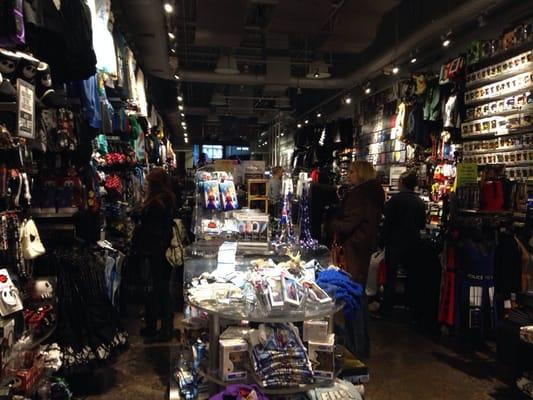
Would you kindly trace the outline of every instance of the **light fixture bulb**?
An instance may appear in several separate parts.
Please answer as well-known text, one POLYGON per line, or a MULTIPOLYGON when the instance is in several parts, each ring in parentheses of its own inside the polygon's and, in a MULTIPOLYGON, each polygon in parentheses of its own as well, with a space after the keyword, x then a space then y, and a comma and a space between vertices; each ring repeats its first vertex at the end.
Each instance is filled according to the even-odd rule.
POLYGON ((178 73, 175 73, 174 76, 175 81, 176 80, 180 80, 180 77, 178 73))
POLYGON ((412 57, 410 61, 412 65, 413 64, 417 62, 417 58, 416 57, 412 57))
POLYGON ((179 105, 178 108, 180 111, 184 111, 182 110, 184 109, 182 105, 179 105))
POLYGON ((182 121, 181 124, 182 126, 186 126, 186 122, 184 121, 182 121))
POLYGON ((181 102, 183 101, 183 97, 182 96, 178 96, 177 99, 180 103, 181 102))
POLYGON ((371 89, 372 88, 368 87, 366 88, 365 89, 365 94, 370 94, 371 93, 371 89))
POLYGON ((168 32, 168 37, 172 40, 174 40, 175 39, 175 35, 171 32, 168 32))
POLYGON ((285 133, 283 132, 279 135, 282 137, 284 137, 285 133))
POLYGON ((317 70, 313 75, 314 78, 319 78, 320 76, 320 74, 317 70))
POLYGON ((301 128, 302 126, 301 122, 300 124, 299 122, 297 125, 297 128, 301 128))
POLYGON ((307 119, 303 122, 307 125, 309 122, 309 120, 307 119))
POLYGON ((352 99, 350 95, 347 95, 344 99, 344 103, 348 105, 352 103, 352 99))
POLYGON ((395 66, 392 68, 392 73, 395 74, 397 74, 399 71, 399 67, 395 66))
POLYGON ((323 115, 319 112, 319 113, 316 114, 316 117, 319 118, 323 115))
POLYGON ((175 54, 176 53, 176 49, 172 48, 171 51, 172 54, 175 54))
POLYGON ((174 9, 172 5, 168 3, 166 3, 165 2, 164 7, 165 12, 169 14, 173 12, 174 9))
POLYGON ((448 47, 450 45, 451 41, 450 39, 446 39, 442 42, 442 46, 444 47, 448 47))
POLYGON ((181 113, 180 114, 181 117, 185 117, 185 115, 183 112, 181 113))

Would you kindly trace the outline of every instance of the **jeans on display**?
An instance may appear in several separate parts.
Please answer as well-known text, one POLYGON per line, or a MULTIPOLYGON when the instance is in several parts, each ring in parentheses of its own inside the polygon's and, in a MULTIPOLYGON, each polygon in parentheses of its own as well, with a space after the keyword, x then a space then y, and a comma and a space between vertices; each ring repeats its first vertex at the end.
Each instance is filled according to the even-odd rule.
POLYGON ((157 321, 160 316, 161 322, 161 330, 167 332, 172 331, 173 327, 174 304, 172 296, 173 288, 173 283, 171 279, 173 269, 168 263, 164 255, 153 255, 145 258, 144 262, 148 263, 152 289, 154 290, 148 292, 145 299, 145 311, 146 329, 155 331, 157 327, 157 321))
POLYGON ((391 246, 386 246, 385 251, 385 259, 387 275, 384 291, 382 309, 383 313, 391 313, 394 306, 395 299, 397 275, 399 267, 402 266, 407 273, 407 277, 405 291, 407 305, 412 309, 416 303, 415 298, 416 294, 415 289, 418 272, 420 255, 418 246, 406 247, 402 248, 391 246))
POLYGON ((361 307, 352 311, 349 315, 344 315, 344 319, 343 323, 336 323, 335 328, 335 332, 338 337, 343 339, 346 348, 359 359, 366 360, 370 358, 370 340, 368 330, 369 322, 368 301, 367 297, 364 293, 361 297, 361 307))

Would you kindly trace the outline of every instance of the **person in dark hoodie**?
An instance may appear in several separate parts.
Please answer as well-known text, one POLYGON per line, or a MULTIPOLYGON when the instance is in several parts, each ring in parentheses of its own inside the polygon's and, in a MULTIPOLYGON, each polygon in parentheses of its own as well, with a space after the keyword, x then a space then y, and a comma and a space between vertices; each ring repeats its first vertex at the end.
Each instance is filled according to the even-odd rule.
POLYGON ((376 249, 379 225, 382 214, 385 197, 384 191, 376 178, 376 172, 372 165, 365 161, 356 161, 351 164, 348 173, 348 177, 351 187, 346 194, 342 202, 340 212, 331 223, 331 227, 336 237, 337 242, 343 246, 343 250, 347 272, 351 274, 354 281, 365 287, 372 253, 376 249))
POLYGON ((340 211, 331 221, 330 226, 338 243, 342 244, 346 271, 351 275, 351 279, 362 286, 362 296, 360 300, 360 308, 353 313, 349 318, 344 317, 344 321, 336 326, 335 333, 343 336, 348 349, 360 359, 368 359, 370 354, 370 342, 368 332, 368 302, 364 293, 366 285, 371 256, 377 245, 379 224, 381 219, 385 198, 384 192, 379 182, 376 178, 376 172, 372 165, 365 161, 356 161, 351 164, 348 173, 348 177, 351 187, 343 198, 340 211))
POLYGON ((420 232, 425 226, 426 220, 426 212, 425 203, 414 191, 417 184, 417 173, 406 171, 400 175, 398 186, 400 192, 393 195, 385 205, 384 212, 383 240, 385 245, 385 260, 387 267, 387 276, 382 307, 382 314, 386 316, 391 313, 394 305, 394 296, 397 272, 400 265, 406 269, 408 274, 406 289, 407 300, 410 306, 414 306, 413 302, 414 296, 413 288, 419 263, 421 241, 420 232))

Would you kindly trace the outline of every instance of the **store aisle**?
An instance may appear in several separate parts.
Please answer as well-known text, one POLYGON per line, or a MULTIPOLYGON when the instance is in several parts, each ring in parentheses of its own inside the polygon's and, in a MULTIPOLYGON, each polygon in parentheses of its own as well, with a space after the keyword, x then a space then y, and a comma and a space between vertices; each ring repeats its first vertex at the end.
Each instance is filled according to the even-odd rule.
MULTIPOLYGON (((366 387, 366 400, 515 400, 523 398, 494 377, 498 375, 497 365, 489 353, 473 353, 468 356, 455 353, 438 339, 434 341, 417 333, 405 324, 377 321, 371 321, 372 355, 369 365, 371 373, 371 382, 366 387)), ((169 364, 169 344, 145 345, 140 337, 133 335, 130 350, 121 355, 115 366, 116 372, 116 385, 109 391, 102 395, 88 396, 85 400, 120 400, 161 399, 165 398, 169 364)), ((131 332, 138 332, 137 323, 132 322, 128 327, 131 332)))
POLYGON ((372 344, 369 366, 371 377, 370 384, 366 386, 366 400, 450 400, 454 399, 469 400, 513 400, 523 398, 494 377, 498 375, 497 365, 490 353, 459 354, 450 350, 451 346, 442 345, 445 339, 432 340, 417 333, 407 325, 392 322, 372 321, 370 329, 372 344))

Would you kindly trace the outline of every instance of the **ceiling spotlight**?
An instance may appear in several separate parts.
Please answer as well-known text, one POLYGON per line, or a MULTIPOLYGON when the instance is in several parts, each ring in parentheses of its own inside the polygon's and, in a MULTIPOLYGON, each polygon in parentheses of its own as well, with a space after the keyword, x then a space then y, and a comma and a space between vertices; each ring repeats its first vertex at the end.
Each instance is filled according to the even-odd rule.
POLYGON ((298 123, 297 126, 297 128, 302 128, 302 124, 300 123, 298 123))
POLYGON ((188 143, 188 138, 185 138, 184 141, 186 143, 188 143))
POLYGON ((413 64, 417 62, 417 58, 413 56, 410 61, 412 65, 413 64))
POLYGON ((320 74, 317 70, 313 75, 314 78, 319 78, 320 76, 320 74))
POLYGON ((181 117, 185 117, 185 115, 182 111, 180 114, 181 117))
POLYGON ((285 133, 283 132, 281 132, 280 136, 283 137, 284 137, 285 133))
POLYGON ((182 126, 186 126, 186 122, 184 121, 182 121, 181 124, 182 126))
POLYGON ((321 118, 322 115, 319 111, 316 115, 317 118, 321 118))
POLYGON ((184 132, 184 137, 188 137, 188 133, 186 132, 184 132))
POLYGON ((344 104, 348 105, 352 103, 352 98, 350 94, 348 94, 344 96, 343 101, 344 104))
POLYGON ((307 119, 303 122, 307 125, 309 122, 309 120, 307 119))
POLYGON ((168 37, 172 40, 174 40, 175 39, 175 35, 171 32, 168 32, 168 37))
POLYGON ((448 47, 451 43, 451 38, 452 32, 450 29, 448 32, 442 35, 441 34, 442 46, 444 47, 448 47))
POLYGON ((168 3, 166 3, 165 2, 164 7, 165 12, 169 14, 173 12, 174 9, 172 5, 168 3))
POLYGON ((184 109, 183 105, 179 105, 178 108, 180 111, 183 111, 184 109))
POLYGON ((180 95, 178 95, 177 99, 180 103, 181 102, 183 101, 183 97, 180 95))
POLYGON ((367 96, 368 95, 372 92, 372 90, 370 82, 368 82, 363 86, 364 92, 367 96))
POLYGON ((174 74, 174 79, 176 80, 180 80, 180 75, 177 73, 174 74))
POLYGON ((395 74, 397 74, 399 72, 399 68, 398 66, 394 66, 392 69, 392 73, 395 74))
POLYGON ((175 54, 176 53, 176 49, 174 48, 173 48, 170 50, 172 54, 175 54))

